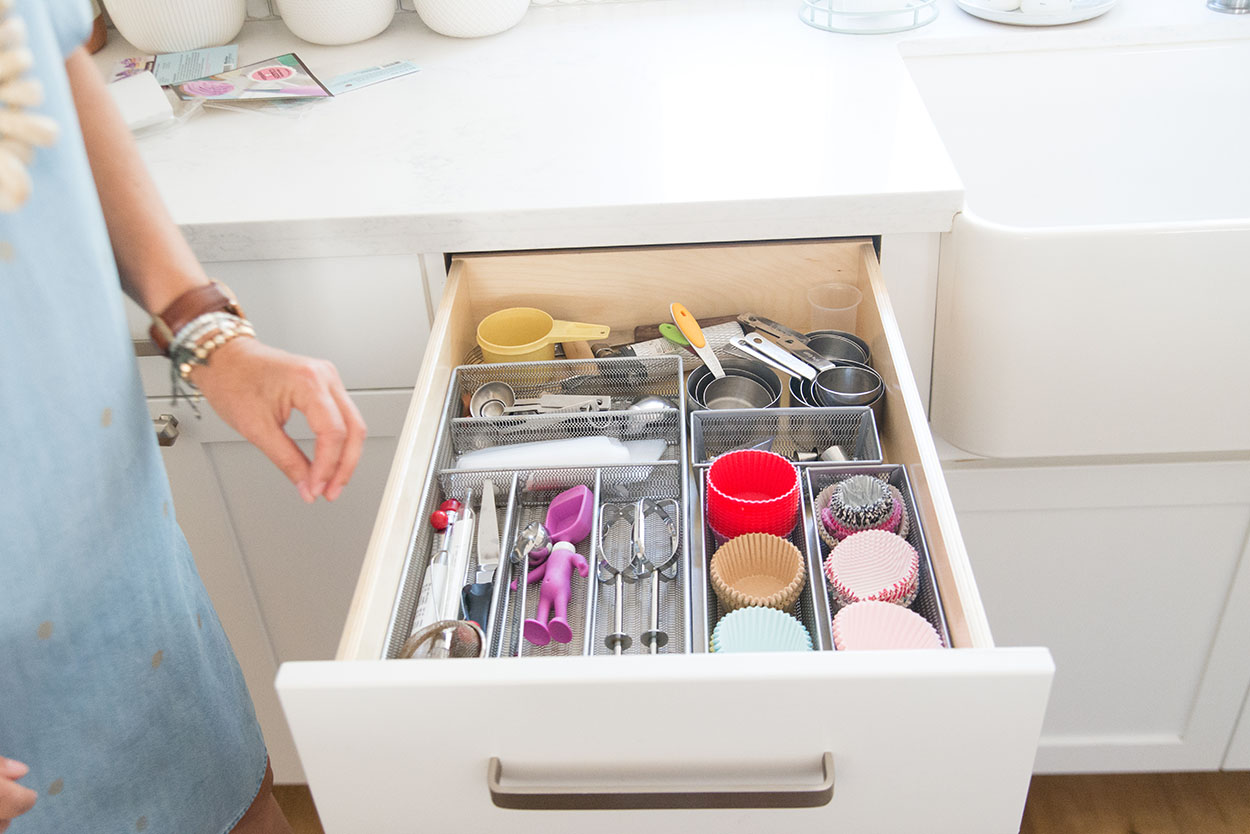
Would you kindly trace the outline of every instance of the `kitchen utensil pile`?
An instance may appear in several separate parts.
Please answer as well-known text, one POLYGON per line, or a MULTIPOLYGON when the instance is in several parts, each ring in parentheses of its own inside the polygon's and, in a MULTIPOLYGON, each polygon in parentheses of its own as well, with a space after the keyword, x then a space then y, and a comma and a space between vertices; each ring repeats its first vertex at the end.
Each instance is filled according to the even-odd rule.
MULTIPOLYGON (((487 316, 477 331, 483 355, 498 364, 465 365, 454 370, 434 451, 434 469, 424 502, 434 508, 411 553, 421 592, 400 595, 392 630, 411 611, 397 656, 423 658, 659 654, 690 652, 711 645, 762 645, 768 641, 741 625, 769 617, 738 618, 733 638, 711 639, 720 616, 711 591, 687 588, 691 576, 708 577, 708 561, 719 543, 750 535, 779 538, 807 562, 811 495, 803 467, 854 469, 864 459, 882 462, 872 412, 881 413, 885 381, 872 367, 869 346, 853 334, 833 331, 802 332, 754 313, 707 318, 715 339, 681 303, 671 304, 671 323, 640 325, 612 348, 609 327, 560 321, 540 309, 514 308, 487 316), (703 446, 702 415, 725 415, 714 458, 703 446), (714 460, 740 456, 743 469, 732 478, 706 476, 714 460), (687 405, 701 414, 693 420, 699 444, 692 468, 687 458, 687 405), (704 562, 698 571, 689 561, 686 530, 698 519, 695 552, 704 562), (552 360, 554 343, 565 342, 568 359, 552 360), (762 429, 749 429, 752 415, 771 415, 762 429), (574 341, 594 339, 594 354, 574 341), (707 626, 695 615, 703 600, 707 626), (685 368, 671 353, 695 360, 685 368)), ((786 596, 797 629, 818 649, 830 630, 813 618, 830 611, 818 570, 797 597, 786 596)), ((736 600, 768 583, 762 576, 738 569, 736 600)))

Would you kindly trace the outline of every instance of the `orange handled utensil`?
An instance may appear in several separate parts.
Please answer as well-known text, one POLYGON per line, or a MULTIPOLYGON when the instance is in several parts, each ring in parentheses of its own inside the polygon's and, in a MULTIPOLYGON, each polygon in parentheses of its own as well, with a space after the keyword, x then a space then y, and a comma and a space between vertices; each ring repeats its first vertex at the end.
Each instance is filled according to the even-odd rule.
POLYGON ((690 343, 698 355, 708 367, 715 378, 725 377, 725 373, 719 361, 714 352, 708 344, 702 330, 697 321, 683 305, 677 302, 672 302, 670 309, 674 323, 690 343))

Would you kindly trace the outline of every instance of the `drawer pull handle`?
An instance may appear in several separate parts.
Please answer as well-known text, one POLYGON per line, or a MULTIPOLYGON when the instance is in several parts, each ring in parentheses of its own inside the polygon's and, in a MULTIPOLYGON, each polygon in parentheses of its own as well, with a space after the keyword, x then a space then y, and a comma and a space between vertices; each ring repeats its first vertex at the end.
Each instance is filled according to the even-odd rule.
POLYGON ((150 339, 134 339, 132 342, 136 357, 150 357, 163 356, 165 355, 150 339))
POLYGON ((832 753, 826 751, 820 759, 821 779, 819 784, 728 785, 717 787, 708 786, 652 785, 633 787, 609 782, 571 786, 547 785, 501 785, 503 766, 499 757, 489 758, 487 779, 492 800, 497 807, 520 810, 582 810, 762 808, 809 808, 827 805, 832 799, 834 788, 834 766, 832 753))
POLYGON ((152 419, 159 447, 170 447, 174 445, 179 436, 179 421, 173 414, 162 414, 152 419))

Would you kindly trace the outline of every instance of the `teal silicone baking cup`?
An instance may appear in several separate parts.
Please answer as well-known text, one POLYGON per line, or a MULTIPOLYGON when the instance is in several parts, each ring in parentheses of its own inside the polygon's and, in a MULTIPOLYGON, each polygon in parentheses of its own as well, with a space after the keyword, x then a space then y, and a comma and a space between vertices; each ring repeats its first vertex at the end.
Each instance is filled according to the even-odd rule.
POLYGON ((754 606, 735 610, 722 617, 714 629, 711 641, 711 652, 766 652, 809 651, 813 649, 811 637, 805 627, 794 617, 777 609, 754 606))

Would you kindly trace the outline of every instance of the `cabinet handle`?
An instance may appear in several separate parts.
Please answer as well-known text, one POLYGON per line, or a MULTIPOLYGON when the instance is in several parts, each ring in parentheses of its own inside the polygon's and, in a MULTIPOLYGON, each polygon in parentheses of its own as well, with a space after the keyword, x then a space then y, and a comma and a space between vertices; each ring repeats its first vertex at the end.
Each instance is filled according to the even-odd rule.
POLYGON ((820 760, 821 782, 816 784, 730 785, 720 786, 649 785, 637 788, 610 782, 596 784, 569 786, 530 784, 504 787, 501 783, 503 766, 498 756, 489 758, 487 778, 492 801, 497 807, 520 810, 608 810, 631 809, 806 808, 826 806, 832 799, 834 788, 834 766, 832 752, 825 752, 820 760))
POLYGON ((162 414, 153 419, 153 423, 159 446, 164 447, 172 447, 179 436, 178 419, 172 414, 162 414))
POLYGON ((136 357, 148 357, 163 356, 165 355, 150 339, 132 339, 133 347, 136 357))

